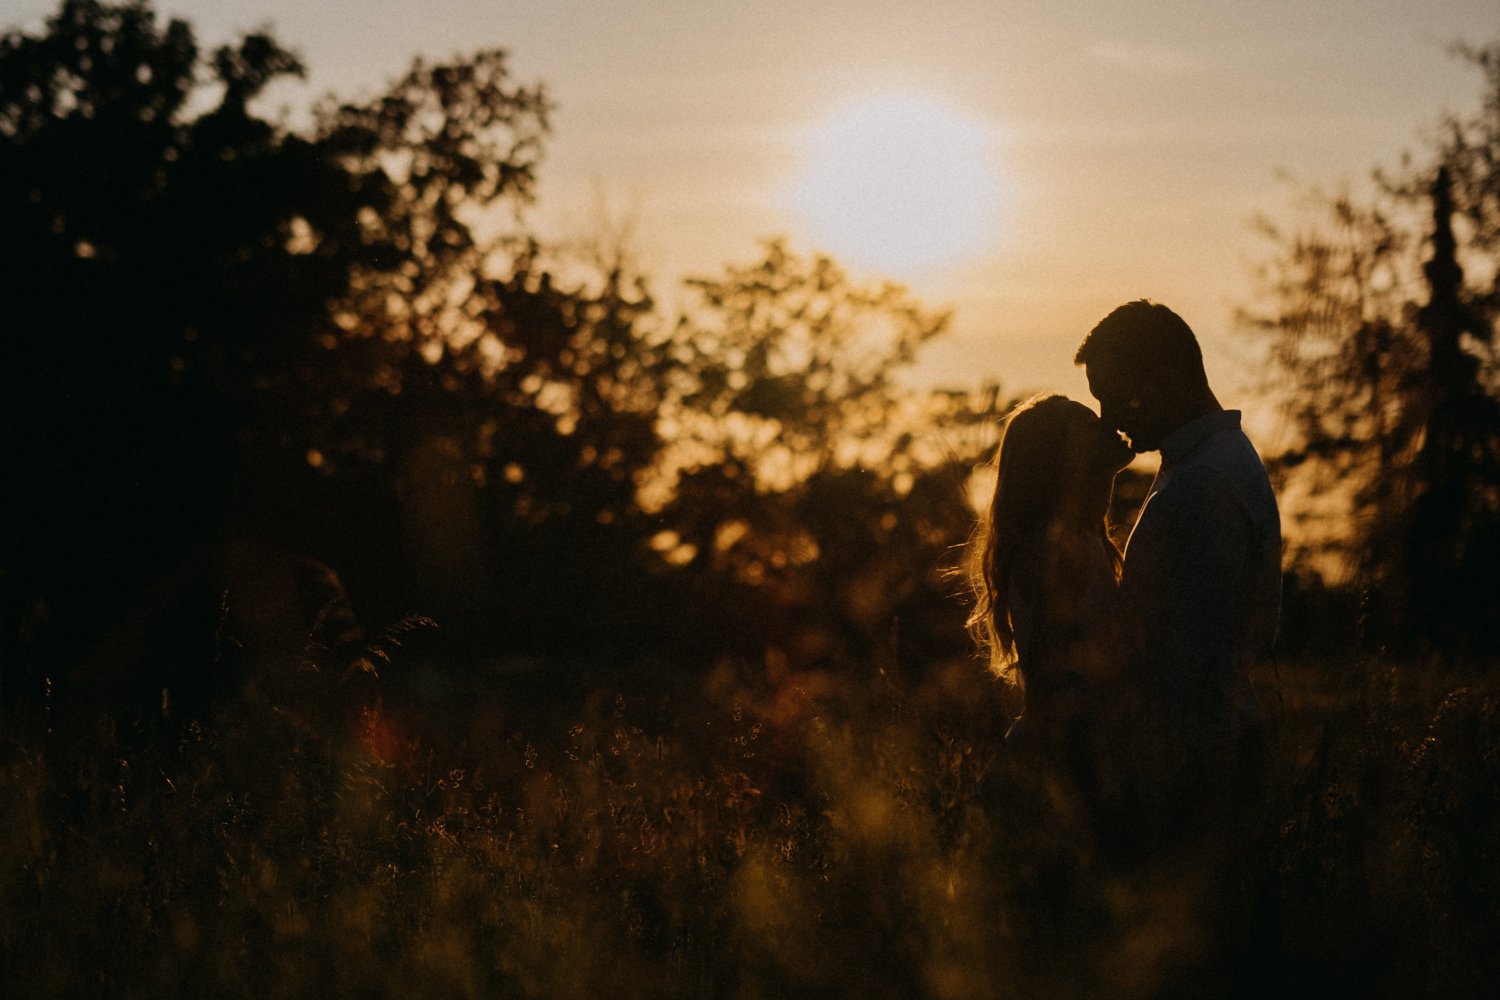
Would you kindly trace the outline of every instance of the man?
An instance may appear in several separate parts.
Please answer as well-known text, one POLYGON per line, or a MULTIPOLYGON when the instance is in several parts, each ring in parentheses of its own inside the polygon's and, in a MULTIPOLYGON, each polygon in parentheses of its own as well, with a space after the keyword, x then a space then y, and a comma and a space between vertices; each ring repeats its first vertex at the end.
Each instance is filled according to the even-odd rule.
POLYGON ((1280 606, 1281 533, 1278 507, 1264 467, 1240 426, 1240 412, 1223 408, 1208 384, 1198 343, 1187 323, 1163 305, 1141 300, 1118 307, 1092 330, 1077 350, 1074 363, 1083 364, 1103 422, 1121 432, 1134 452, 1160 451, 1161 464, 1126 547, 1119 596, 1131 663, 1143 704, 1156 706, 1140 720, 1142 741, 1134 748, 1148 791, 1140 830, 1157 841, 1152 852, 1179 879, 1199 879, 1204 948, 1180 985, 1195 995, 1216 995, 1233 982, 1243 989, 1246 937, 1263 803, 1265 754, 1261 709, 1248 677, 1251 666, 1271 658, 1280 606))
POLYGON ((1165 724, 1187 758, 1198 767, 1230 766, 1243 751, 1253 753, 1261 738, 1261 709, 1249 681, 1249 667, 1271 657, 1279 613, 1281 541, 1279 511, 1265 469, 1240 426, 1240 411, 1225 410, 1209 387, 1198 342, 1186 322, 1165 306, 1141 300, 1116 308, 1089 333, 1074 357, 1084 366, 1103 421, 1123 434, 1134 452, 1160 451, 1161 466, 1126 545, 1120 592, 1128 631, 1136 646, 1139 666, 1155 676, 1165 724))

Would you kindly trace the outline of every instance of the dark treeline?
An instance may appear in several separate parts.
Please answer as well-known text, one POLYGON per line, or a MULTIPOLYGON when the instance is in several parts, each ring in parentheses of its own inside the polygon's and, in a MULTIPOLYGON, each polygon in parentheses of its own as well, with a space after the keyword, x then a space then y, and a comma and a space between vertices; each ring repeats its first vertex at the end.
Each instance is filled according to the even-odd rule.
MULTIPOLYGON (((266 86, 303 74, 298 56, 264 32, 205 49, 185 22, 159 20, 149 4, 66 0, 40 33, 0 36, 0 322, 10 354, 0 373, 6 467, 0 564, 0 702, 51 713, 121 704, 186 717, 209 698, 254 684, 276 701, 382 675, 438 664, 450 678, 521 677, 533 689, 594 683, 600 675, 701 676, 720 666, 775 678, 810 669, 922 672, 969 657, 953 569, 972 520, 963 487, 994 441, 997 391, 913 393, 898 375, 947 321, 894 286, 853 283, 833 261, 768 243, 760 259, 690 283, 691 305, 668 317, 621 247, 567 253, 541 245, 527 226, 552 108, 544 87, 514 80, 498 50, 435 66, 419 61, 374 98, 318 101, 292 124, 259 112, 266 86)), ((1282 651, 1326 654, 1365 641, 1405 652, 1485 652, 1500 639, 1487 579, 1500 535, 1500 469, 1493 333, 1500 305, 1496 187, 1500 59, 1493 48, 1465 53, 1487 76, 1486 102, 1474 117, 1447 120, 1429 155, 1381 177, 1374 200, 1327 199, 1328 214, 1309 228, 1277 231, 1263 296, 1245 315, 1268 339, 1298 441, 1276 464, 1297 543, 1290 552, 1282 651), (1342 530, 1319 535, 1317 516, 1330 511, 1342 530), (1305 541, 1331 536, 1338 560, 1305 541)), ((1131 480, 1116 490, 1122 532, 1144 484, 1131 480)))
POLYGON ((893 286, 859 287, 832 262, 768 244, 762 260, 692 284, 696 306, 668 319, 618 252, 567 256, 541 248, 525 225, 552 104, 544 88, 514 81, 501 51, 411 69, 372 100, 321 100, 296 127, 256 112, 265 86, 303 73, 298 57, 264 32, 205 50, 185 22, 158 20, 149 4, 67 0, 37 36, 14 31, 0 38, 0 314, 9 353, 0 388, 6 457, 0 695, 48 711, 121 699, 185 706, 260 676, 267 688, 381 668, 393 642, 452 671, 523 673, 543 685, 621 669, 704 672, 717 662, 774 670, 911 667, 965 654, 962 614, 945 573, 970 522, 961 486, 993 435, 982 429, 995 394, 909 394, 893 379, 945 322, 893 286))

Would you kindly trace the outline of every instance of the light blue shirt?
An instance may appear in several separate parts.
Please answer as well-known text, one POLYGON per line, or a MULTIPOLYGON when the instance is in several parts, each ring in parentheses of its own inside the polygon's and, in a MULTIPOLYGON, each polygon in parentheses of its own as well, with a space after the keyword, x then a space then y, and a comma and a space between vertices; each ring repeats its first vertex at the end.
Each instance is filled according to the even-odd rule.
POLYGON ((1225 750, 1242 734, 1259 729, 1261 712, 1249 679, 1249 667, 1272 657, 1279 615, 1281 583, 1281 537, 1279 511, 1265 468, 1240 425, 1240 412, 1230 410, 1205 415, 1172 432, 1161 445, 1162 464, 1127 543, 1120 592, 1125 624, 1141 655, 1140 666, 1156 679, 1168 723, 1182 739, 1187 752, 1225 750))

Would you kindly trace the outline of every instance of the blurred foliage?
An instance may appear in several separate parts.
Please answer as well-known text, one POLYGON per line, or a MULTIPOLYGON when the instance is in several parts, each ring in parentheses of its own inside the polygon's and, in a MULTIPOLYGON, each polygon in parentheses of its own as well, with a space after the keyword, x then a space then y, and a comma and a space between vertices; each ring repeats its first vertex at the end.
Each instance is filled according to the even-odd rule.
POLYGON ((662 315, 643 276, 609 255, 582 256, 541 245, 525 225, 552 107, 545 88, 515 82, 500 51, 435 66, 419 61, 373 99, 319 101, 304 126, 259 115, 266 86, 303 73, 298 57, 264 32, 206 52, 182 20, 159 21, 149 3, 66 0, 38 36, 12 31, 0 38, 0 189, 0 281, 11 360, 0 376, 6 454, 1 697, 62 709, 79 700, 169 701, 188 716, 256 671, 319 671, 321 650, 358 650, 364 623, 423 618, 404 662, 536 675, 538 687, 577 685, 591 669, 704 672, 722 661, 749 670, 924 668, 968 653, 946 569, 971 520, 963 486, 993 437, 994 392, 913 393, 898 374, 946 323, 896 286, 856 284, 831 260, 768 243, 762 259, 689 284, 694 301, 679 317, 662 315))
MULTIPOLYGON (((505 692, 475 683, 458 713, 420 725, 399 713, 369 713, 344 728, 247 696, 176 735, 107 725, 72 744, 36 730, 6 728, 0 743, 0 988, 17 997, 113 995, 648 997, 1133 998, 1218 995, 1171 984, 1202 942, 1203 886, 1190 856, 1132 868, 1107 863, 1067 789, 1019 770, 1000 747, 992 695, 964 668, 912 682, 832 676, 720 683, 667 696, 595 692, 547 715, 515 714, 505 692)), ((1482 996, 1500 968, 1493 944, 1500 927, 1500 698, 1493 677, 1348 660, 1284 670, 1270 695, 1273 840, 1255 859, 1263 891, 1252 936, 1257 982, 1240 982, 1240 996, 1438 998, 1482 996)))
POLYGON ((1261 269, 1262 298, 1243 312, 1248 325, 1267 338, 1272 366, 1268 389, 1284 401, 1297 442, 1275 460, 1283 480, 1309 490, 1312 500, 1295 504, 1303 538, 1327 546, 1304 545, 1293 560, 1304 578, 1335 554, 1363 599, 1366 638, 1408 653, 1482 651, 1500 645, 1500 612, 1491 596, 1491 571, 1500 555, 1500 376, 1494 349, 1500 297, 1500 43, 1481 48, 1458 47, 1457 53, 1481 71, 1486 85, 1478 112, 1447 117, 1421 158, 1408 155, 1398 170, 1376 173, 1373 195, 1312 193, 1313 222, 1293 228, 1264 223, 1276 250, 1261 269))

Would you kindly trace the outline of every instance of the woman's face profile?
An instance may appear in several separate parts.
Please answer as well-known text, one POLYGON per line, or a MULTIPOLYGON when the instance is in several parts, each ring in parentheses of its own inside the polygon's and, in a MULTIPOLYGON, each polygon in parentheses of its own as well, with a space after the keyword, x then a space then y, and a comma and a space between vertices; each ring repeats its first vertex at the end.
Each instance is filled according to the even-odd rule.
POLYGON ((1077 488, 1087 500, 1101 498, 1107 504, 1111 485, 1115 477, 1134 457, 1133 451, 1116 430, 1106 424, 1081 403, 1070 409, 1068 429, 1063 444, 1063 454, 1058 457, 1072 472, 1077 488))

